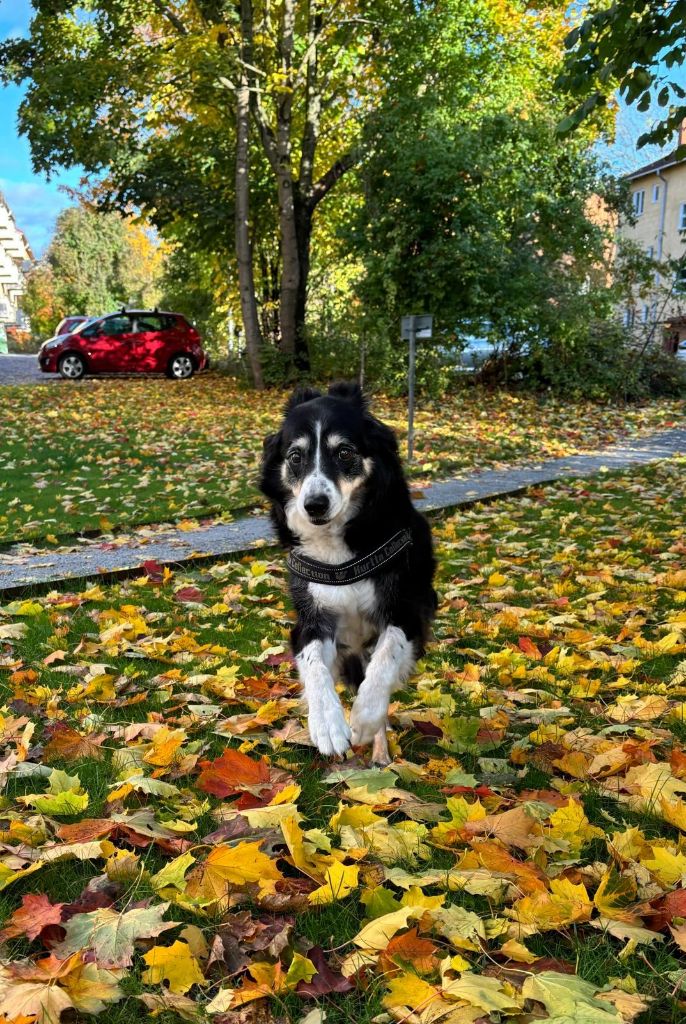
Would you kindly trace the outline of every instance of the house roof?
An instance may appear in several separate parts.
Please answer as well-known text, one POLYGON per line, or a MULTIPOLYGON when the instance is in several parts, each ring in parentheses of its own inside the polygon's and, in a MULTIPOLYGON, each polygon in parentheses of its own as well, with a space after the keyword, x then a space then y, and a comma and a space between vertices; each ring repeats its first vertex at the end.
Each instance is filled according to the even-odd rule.
POLYGON ((632 181, 658 172, 674 165, 686 162, 686 158, 682 157, 677 159, 676 154, 676 150, 634 171, 624 175, 625 180, 632 181))

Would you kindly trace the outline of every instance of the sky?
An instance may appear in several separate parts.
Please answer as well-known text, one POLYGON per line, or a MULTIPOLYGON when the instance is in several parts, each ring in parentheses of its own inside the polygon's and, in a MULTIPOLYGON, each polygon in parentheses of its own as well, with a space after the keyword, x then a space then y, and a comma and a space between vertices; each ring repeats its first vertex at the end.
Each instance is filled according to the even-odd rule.
MULTIPOLYGON (((24 87, 0 86, 0 188, 13 212, 17 223, 27 236, 36 258, 42 256, 50 240, 58 213, 72 202, 66 193, 60 190, 60 186, 77 186, 81 175, 78 168, 54 173, 49 181, 44 175, 33 172, 28 141, 17 133, 17 113, 24 91, 24 87)), ((613 146, 600 148, 601 154, 617 173, 624 173, 650 162, 660 156, 660 151, 647 147, 637 153, 634 142, 657 111, 641 115, 623 106, 620 111, 617 129, 617 140, 613 146)), ((0 40, 27 34, 31 15, 31 0, 0 0, 0 40)), ((686 71, 681 69, 680 80, 682 85, 686 85, 686 71)))
MULTIPOLYGON (((0 89, 0 190, 4 195, 14 215, 17 224, 26 234, 35 256, 42 255, 51 237, 57 214, 72 201, 58 189, 60 185, 76 186, 80 177, 78 169, 55 174, 48 183, 44 175, 34 173, 31 164, 30 149, 27 140, 17 134, 17 111, 23 95, 23 88, 7 86, 0 89)), ((31 16, 30 0, 0 0, 0 39, 26 34, 31 16)))

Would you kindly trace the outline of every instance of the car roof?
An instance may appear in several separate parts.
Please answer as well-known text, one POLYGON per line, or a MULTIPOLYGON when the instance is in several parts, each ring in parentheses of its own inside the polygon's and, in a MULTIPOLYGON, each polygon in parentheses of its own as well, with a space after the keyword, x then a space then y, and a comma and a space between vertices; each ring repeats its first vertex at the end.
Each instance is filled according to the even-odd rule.
POLYGON ((182 316, 183 314, 176 313, 172 311, 157 309, 140 309, 122 308, 94 317, 94 319, 103 319, 110 316, 123 315, 161 315, 182 316))

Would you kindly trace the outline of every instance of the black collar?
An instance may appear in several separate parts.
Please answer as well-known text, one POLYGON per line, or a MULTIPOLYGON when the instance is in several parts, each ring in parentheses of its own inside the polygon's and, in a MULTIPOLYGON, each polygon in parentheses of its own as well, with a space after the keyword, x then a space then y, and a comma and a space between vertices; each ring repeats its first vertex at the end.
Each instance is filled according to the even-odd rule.
POLYGON ((291 572, 305 580, 311 582, 337 586, 345 585, 368 578, 382 566, 392 561, 404 550, 412 544, 412 537, 409 529, 404 529, 399 531, 383 544, 364 556, 336 564, 323 563, 291 551, 287 561, 291 572))

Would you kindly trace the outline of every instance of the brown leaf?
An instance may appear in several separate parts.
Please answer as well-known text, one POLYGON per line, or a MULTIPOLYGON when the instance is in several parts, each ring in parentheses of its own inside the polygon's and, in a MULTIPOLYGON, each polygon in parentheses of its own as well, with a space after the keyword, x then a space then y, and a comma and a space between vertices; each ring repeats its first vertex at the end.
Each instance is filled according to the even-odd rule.
POLYGON ((331 969, 327 963, 322 948, 316 945, 307 952, 307 958, 317 967, 317 972, 310 982, 301 981, 296 988, 297 995, 317 997, 334 993, 344 993, 352 990, 355 986, 349 979, 331 969))
POLYGON ((83 735, 63 722, 58 722, 46 729, 46 733, 49 737, 49 741, 44 748, 43 759, 47 763, 57 760, 71 761, 86 758, 101 760, 104 756, 100 746, 105 739, 105 735, 83 735))

